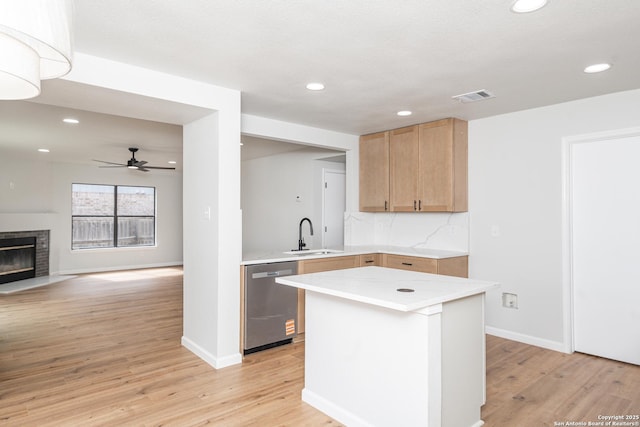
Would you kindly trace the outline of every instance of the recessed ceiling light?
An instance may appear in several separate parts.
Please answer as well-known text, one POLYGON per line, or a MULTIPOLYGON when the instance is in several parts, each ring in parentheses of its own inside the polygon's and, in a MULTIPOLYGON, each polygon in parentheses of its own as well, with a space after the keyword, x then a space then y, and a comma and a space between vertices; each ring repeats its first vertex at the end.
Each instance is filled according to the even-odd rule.
POLYGON ((611 68, 611 65, 607 63, 601 63, 599 64, 594 64, 586 67, 584 70, 585 73, 598 73, 604 71, 605 71, 611 68))
POLYGON ((517 0, 512 3, 511 10, 516 13, 526 13, 533 12, 542 8, 547 4, 547 0, 517 0))
POLYGON ((309 90, 316 91, 320 91, 324 89, 325 88, 324 84, 317 82, 307 83, 306 88, 309 90))
POLYGON ((71 124, 78 124, 79 122, 79 120, 72 118, 65 118, 64 117, 63 122, 71 124))
POLYGON ((399 116, 409 116, 413 113, 411 111, 407 110, 401 110, 403 111, 398 111, 396 114, 399 116))
POLYGON ((49 153, 50 151, 49 149, 43 148, 39 148, 38 151, 44 153, 49 153))
POLYGON ((172 160, 167 162, 170 164, 176 164, 177 162, 172 160))

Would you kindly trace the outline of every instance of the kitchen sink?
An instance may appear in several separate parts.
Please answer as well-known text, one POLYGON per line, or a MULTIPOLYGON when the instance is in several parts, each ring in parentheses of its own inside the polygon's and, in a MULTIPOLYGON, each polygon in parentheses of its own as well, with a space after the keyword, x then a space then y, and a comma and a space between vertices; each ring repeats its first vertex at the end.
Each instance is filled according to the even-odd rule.
POLYGON ((318 255, 333 254, 342 253, 343 251, 342 250, 330 249, 318 249, 316 250, 311 249, 307 250, 294 250, 283 252, 284 254, 291 255, 297 255, 301 256, 308 255, 318 255))

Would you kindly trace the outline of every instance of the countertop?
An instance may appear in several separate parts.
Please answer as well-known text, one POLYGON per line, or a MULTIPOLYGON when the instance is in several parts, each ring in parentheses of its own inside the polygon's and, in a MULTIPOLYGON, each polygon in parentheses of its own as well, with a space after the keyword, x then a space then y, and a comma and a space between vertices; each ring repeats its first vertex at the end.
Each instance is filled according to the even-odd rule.
POLYGON ((277 283, 369 304, 405 312, 414 311, 438 304, 482 293, 499 286, 497 282, 482 281, 448 276, 371 266, 282 277, 276 279, 277 283), (415 292, 400 292, 396 289, 413 289, 415 292))
MULTIPOLYGON (((330 249, 342 251, 337 253, 321 254, 313 254, 309 253, 297 255, 284 254, 284 251, 269 251, 247 254, 243 256, 242 265, 248 265, 297 260, 323 258, 366 254, 375 253, 380 253, 438 259, 450 258, 469 255, 464 252, 406 247, 394 246, 366 245, 364 246, 348 246, 333 248, 330 249)), ((313 250, 305 251, 306 252, 313 252, 313 250)))

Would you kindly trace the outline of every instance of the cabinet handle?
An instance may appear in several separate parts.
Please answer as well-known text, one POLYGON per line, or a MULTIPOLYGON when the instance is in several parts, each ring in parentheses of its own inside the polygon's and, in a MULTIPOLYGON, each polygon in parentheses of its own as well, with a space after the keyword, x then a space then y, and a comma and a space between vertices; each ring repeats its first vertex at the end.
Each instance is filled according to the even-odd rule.
POLYGON ((388 203, 385 199, 384 210, 386 211, 388 210, 387 205, 388 207, 388 203))
POLYGON ((414 207, 414 211, 418 210, 416 208, 416 200, 414 200, 413 207, 414 207))
POLYGON ((412 263, 402 262, 402 265, 408 266, 412 266, 413 265, 412 263))
POLYGON ((375 262, 373 261, 375 260, 365 260, 365 262, 366 264, 371 263, 375 262))
POLYGON ((418 210, 421 211, 421 200, 419 200, 418 203, 418 210))

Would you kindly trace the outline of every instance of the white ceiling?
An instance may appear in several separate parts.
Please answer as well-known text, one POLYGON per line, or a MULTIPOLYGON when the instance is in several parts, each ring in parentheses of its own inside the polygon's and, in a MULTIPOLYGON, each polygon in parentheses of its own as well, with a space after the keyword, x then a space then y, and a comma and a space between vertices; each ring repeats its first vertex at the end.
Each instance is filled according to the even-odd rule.
MULTIPOLYGON (((550 0, 546 7, 534 13, 518 15, 508 10, 512 0, 320 0, 192 0, 179 2, 175 0, 75 0, 75 51, 145 67, 242 91, 242 112, 358 135, 451 116, 469 120, 640 87, 640 24, 640 0, 550 0), (481 88, 494 93, 497 98, 463 105, 450 97, 481 88), (581 71, 588 64, 611 61, 612 70, 591 76, 581 71), (327 86, 323 92, 310 92, 303 87, 310 81, 321 81, 327 86), (413 116, 401 118, 394 113, 404 108, 414 112, 413 116)), ((89 87, 68 88, 63 81, 46 82, 41 97, 31 102, 4 101, 0 105, 1 149, 7 149, 6 126, 18 127, 19 120, 8 112, 27 110, 41 103, 84 109, 91 98, 92 111, 100 111, 99 104, 118 103, 117 95, 92 97, 89 87)), ((83 136, 83 144, 102 145, 124 150, 135 143, 150 152, 163 149, 163 125, 151 132, 147 121, 140 136, 124 123, 122 134, 116 137, 115 122, 83 136)), ((174 106, 145 106, 158 109, 157 120, 176 124, 174 106)), ((199 111, 185 111, 186 115, 198 115, 199 111)), ((28 128, 41 125, 30 120, 28 128)), ((75 140, 67 134, 69 145, 75 140)))

